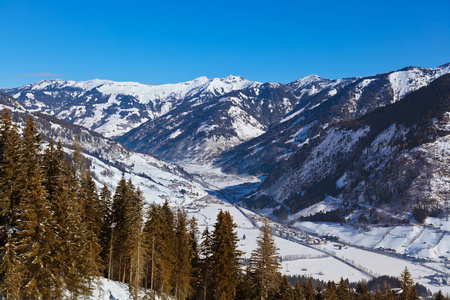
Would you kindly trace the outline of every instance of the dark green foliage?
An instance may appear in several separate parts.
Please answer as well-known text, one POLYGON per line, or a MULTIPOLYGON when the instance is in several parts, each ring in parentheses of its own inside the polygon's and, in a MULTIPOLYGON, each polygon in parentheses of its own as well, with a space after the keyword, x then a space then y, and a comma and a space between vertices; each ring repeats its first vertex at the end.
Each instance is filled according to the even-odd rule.
POLYGON ((415 206, 412 213, 415 220, 419 223, 423 223, 428 216, 428 211, 425 206, 418 205, 416 206, 415 206))
POLYGON ((299 218, 300 221, 322 222, 329 222, 340 223, 344 221, 344 220, 345 219, 340 216, 340 210, 339 209, 335 210, 326 212, 322 212, 322 211, 310 216, 304 217, 299 218))
POLYGON ((231 214, 227 211, 220 211, 217 217, 217 221, 214 227, 214 231, 212 235, 212 276, 215 295, 215 299, 226 300, 235 298, 235 290, 238 284, 238 280, 240 277, 241 258, 242 253, 237 248, 238 237, 235 229, 237 226, 233 221, 231 214))
POLYGON ((434 299, 437 300, 444 300, 445 298, 441 290, 439 290, 434 299))
POLYGON ((252 253, 250 261, 250 271, 252 275, 254 289, 260 299, 267 299, 269 295, 275 294, 275 291, 279 289, 280 281, 280 272, 279 274, 280 265, 278 252, 273 237, 269 221, 264 218, 264 224, 261 229, 261 233, 257 240, 257 248, 252 253))

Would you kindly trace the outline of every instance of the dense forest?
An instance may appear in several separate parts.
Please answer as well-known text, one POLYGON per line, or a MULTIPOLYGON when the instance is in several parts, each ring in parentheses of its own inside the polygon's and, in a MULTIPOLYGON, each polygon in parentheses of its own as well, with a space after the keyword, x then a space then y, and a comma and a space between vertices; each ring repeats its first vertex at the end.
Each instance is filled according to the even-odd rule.
MULTIPOLYGON (((310 279, 291 282, 279 272, 280 263, 269 222, 265 221, 250 259, 245 265, 238 247, 237 227, 228 211, 220 211, 212 228, 207 228, 200 234, 195 218, 189 219, 184 210, 171 208, 168 203, 147 205, 142 193, 131 181, 122 177, 113 193, 105 186, 98 191, 79 144, 75 139, 71 155, 67 155, 59 142, 50 141, 44 146, 43 139, 31 117, 20 131, 13 122, 6 108, 0 116, 0 299, 77 299, 89 296, 96 286, 99 276, 127 283, 133 299, 152 299, 156 296, 163 298, 204 300, 221 299, 418 299, 417 290, 407 269, 403 271, 399 279, 400 290, 391 289, 387 286, 376 285, 375 292, 370 292, 365 283, 360 283, 354 288, 342 279, 339 283, 313 284, 310 279)), ((444 299, 440 292, 435 298, 444 299)))

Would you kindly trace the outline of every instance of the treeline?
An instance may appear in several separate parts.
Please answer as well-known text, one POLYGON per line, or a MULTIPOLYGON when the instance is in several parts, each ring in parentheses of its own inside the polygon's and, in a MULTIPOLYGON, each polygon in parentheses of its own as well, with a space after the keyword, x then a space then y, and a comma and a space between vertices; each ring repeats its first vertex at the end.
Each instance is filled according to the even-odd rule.
POLYGON ((75 142, 73 154, 69 160, 63 150, 61 144, 50 141, 42 152, 42 138, 31 116, 20 132, 5 108, 0 117, 0 298, 13 299, 61 299, 69 294, 72 299, 89 294, 98 275, 103 271, 101 238, 107 207, 104 197, 98 195, 96 187, 81 151, 80 145, 75 142))

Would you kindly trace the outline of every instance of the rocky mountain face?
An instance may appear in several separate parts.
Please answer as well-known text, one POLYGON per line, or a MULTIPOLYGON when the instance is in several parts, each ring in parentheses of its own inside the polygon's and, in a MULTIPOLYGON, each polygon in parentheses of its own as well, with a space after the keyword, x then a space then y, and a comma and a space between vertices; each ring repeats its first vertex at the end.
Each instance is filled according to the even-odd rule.
POLYGON ((274 214, 283 217, 289 212, 292 218, 306 216, 305 209, 320 203, 327 203, 320 214, 322 220, 345 218, 350 222, 378 224, 379 223, 399 223, 410 218, 413 207, 425 207, 429 212, 438 208, 446 207, 450 194, 449 152, 450 144, 450 73, 437 79, 428 85, 408 94, 402 99, 366 114, 354 120, 346 121, 318 129, 316 137, 305 144, 272 172, 256 193, 247 197, 244 202, 255 208, 272 207, 274 214))
POLYGON ((356 119, 378 108, 395 102, 403 98, 406 94, 425 86, 438 77, 450 72, 450 63, 434 69, 411 67, 397 71, 360 78, 353 78, 334 80, 323 79, 317 76, 308 76, 287 85, 298 99, 298 105, 278 123, 273 125, 262 135, 239 145, 219 156, 216 163, 228 172, 257 174, 268 173, 274 169, 276 165, 292 156, 315 139, 320 138, 324 130, 339 122, 356 119))
POLYGON ((224 151, 262 134, 268 129, 270 125, 277 122, 296 105, 297 100, 288 87, 280 84, 264 84, 228 93, 220 97, 214 98, 197 105, 181 105, 167 114, 157 119, 149 121, 125 134, 116 140, 126 146, 137 151, 152 153, 164 159, 171 161, 186 161, 200 163, 213 158, 224 151))

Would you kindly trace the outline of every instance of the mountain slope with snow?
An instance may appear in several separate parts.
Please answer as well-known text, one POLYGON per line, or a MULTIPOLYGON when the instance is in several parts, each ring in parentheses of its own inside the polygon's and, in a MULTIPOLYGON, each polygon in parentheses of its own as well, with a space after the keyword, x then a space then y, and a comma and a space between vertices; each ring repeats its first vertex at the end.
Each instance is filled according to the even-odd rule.
POLYGON ((426 85, 443 74, 450 73, 450 63, 436 68, 425 69, 427 68, 410 67, 397 71, 360 78, 351 78, 334 80, 324 79, 315 75, 300 79, 288 85, 292 91, 299 99, 298 105, 277 124, 272 125, 263 135, 237 146, 219 157, 216 164, 228 172, 257 174, 270 172, 277 164, 289 158, 322 134, 322 131, 339 122, 356 119, 380 107, 397 102, 401 97, 426 85))
POLYGON ((177 162, 204 162, 241 143, 258 136, 265 132, 271 125, 279 120, 296 105, 297 99, 286 86, 279 84, 263 84, 232 92, 196 105, 181 105, 167 114, 155 120, 149 121, 119 138, 117 140, 127 147, 138 151, 152 153, 166 160, 177 162))
POLYGON ((199 104, 208 99, 233 91, 260 84, 243 78, 230 75, 225 78, 217 78, 209 79, 203 76, 191 81, 175 84, 151 85, 132 82, 116 82, 98 79, 80 82, 57 80, 47 80, 17 88, 0 90, 17 98, 29 111, 37 111, 56 116, 61 119, 75 124, 83 126, 100 133, 107 137, 117 137, 149 120, 152 120, 167 113, 174 108, 183 103, 199 104))
POLYGON ((320 131, 316 138, 296 152, 282 165, 266 179, 257 192, 245 201, 250 205, 287 209, 293 215, 329 197, 336 199, 335 209, 339 209, 338 213, 350 222, 363 223, 398 223, 412 218, 411 214, 413 207, 419 203, 427 207, 445 207, 450 196, 450 176, 446 170, 450 167, 447 151, 450 147, 449 131, 450 109, 450 73, 435 80, 429 85, 409 94, 403 99, 367 114, 353 121, 345 121, 320 131))

